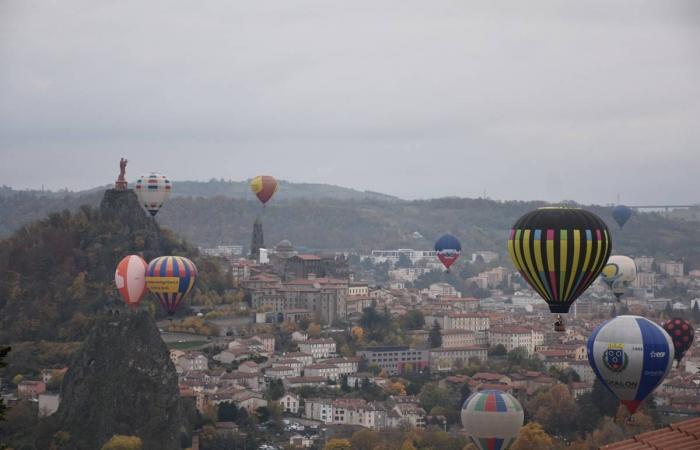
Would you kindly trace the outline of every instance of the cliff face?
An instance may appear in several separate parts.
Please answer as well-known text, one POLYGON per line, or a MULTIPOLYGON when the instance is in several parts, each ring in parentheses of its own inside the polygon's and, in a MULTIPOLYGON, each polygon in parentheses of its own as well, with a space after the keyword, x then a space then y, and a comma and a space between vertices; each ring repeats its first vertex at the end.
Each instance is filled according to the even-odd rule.
POLYGON ((141 246, 141 251, 144 257, 148 260, 161 254, 163 249, 168 244, 163 241, 161 230, 154 218, 147 214, 140 204, 134 190, 121 191, 114 189, 108 189, 104 193, 100 206, 100 213, 104 219, 118 223, 122 226, 116 233, 116 237, 128 241, 135 238, 141 246))
POLYGON ((98 320, 81 349, 76 353, 64 378, 61 404, 54 417, 52 429, 66 431, 71 435, 70 447, 79 450, 97 450, 115 434, 140 436, 146 449, 180 449, 181 435, 189 432, 186 407, 179 395, 178 378, 167 348, 161 339, 157 327, 146 312, 106 316, 98 320))

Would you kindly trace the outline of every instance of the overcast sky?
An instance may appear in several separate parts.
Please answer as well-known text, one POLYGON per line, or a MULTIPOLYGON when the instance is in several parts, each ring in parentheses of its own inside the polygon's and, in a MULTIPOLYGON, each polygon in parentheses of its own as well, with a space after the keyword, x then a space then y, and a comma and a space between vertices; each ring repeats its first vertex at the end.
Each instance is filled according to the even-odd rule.
POLYGON ((573 200, 603 204, 615 202, 617 194, 628 204, 700 202, 700 1, 642 0, 530 1, 352 0, 186 1, 0 0, 0 183, 22 188, 84 189, 114 181, 120 156, 129 157, 129 179, 145 171, 159 170, 175 180, 244 179, 265 172, 290 181, 330 183, 415 199, 451 195, 505 199, 573 200))

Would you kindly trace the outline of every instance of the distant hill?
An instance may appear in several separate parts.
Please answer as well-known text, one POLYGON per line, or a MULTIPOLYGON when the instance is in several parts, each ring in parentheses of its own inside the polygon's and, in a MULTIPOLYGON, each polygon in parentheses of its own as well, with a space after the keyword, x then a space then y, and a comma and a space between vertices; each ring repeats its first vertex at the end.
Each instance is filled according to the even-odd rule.
MULTIPOLYGON (((157 221, 173 230, 193 244, 204 246, 236 243, 247 247, 256 215, 262 214, 266 245, 272 246, 283 239, 288 239, 300 249, 337 250, 349 249, 365 252, 375 249, 407 248, 430 249, 438 236, 449 230, 461 239, 466 253, 475 250, 492 250, 504 255, 507 231, 520 215, 545 203, 541 202, 495 201, 484 199, 448 198, 408 201, 386 196, 347 199, 323 196, 334 190, 326 185, 285 184, 264 210, 248 190, 247 183, 213 181, 209 183, 190 182, 191 192, 215 192, 219 189, 232 188, 227 192, 240 192, 241 198, 221 196, 208 197, 203 195, 184 196, 183 191, 188 192, 188 182, 175 183, 180 195, 172 197, 158 214, 157 221), (285 198, 284 192, 296 189, 296 195, 302 193, 305 186, 315 186, 307 196, 285 198), (412 234, 417 231, 425 238, 415 239, 412 234)), ((635 214, 622 231, 610 217, 611 207, 587 206, 606 220, 613 234, 614 252, 635 255, 645 254, 664 259, 684 259, 691 269, 700 266, 700 221, 669 220, 662 214, 651 213, 635 214)), ((96 205, 102 195, 96 191, 51 198, 39 194, 14 191, 12 195, 0 195, 0 236, 19 228, 26 222, 46 215, 48 211, 76 210, 80 203, 96 205)))

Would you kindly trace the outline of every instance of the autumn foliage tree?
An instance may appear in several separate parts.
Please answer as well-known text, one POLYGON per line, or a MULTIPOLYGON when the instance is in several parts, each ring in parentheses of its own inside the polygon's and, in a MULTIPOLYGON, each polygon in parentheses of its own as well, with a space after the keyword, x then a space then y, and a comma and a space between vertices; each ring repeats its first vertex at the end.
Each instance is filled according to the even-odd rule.
POLYGON ((531 450, 535 449, 540 450, 554 450, 554 442, 550 435, 547 434, 540 424, 536 422, 530 422, 522 427, 516 440, 510 448, 510 450, 531 450))
POLYGON ((143 446, 142 442, 140 438, 135 436, 115 435, 103 446, 101 450, 143 450, 143 446))

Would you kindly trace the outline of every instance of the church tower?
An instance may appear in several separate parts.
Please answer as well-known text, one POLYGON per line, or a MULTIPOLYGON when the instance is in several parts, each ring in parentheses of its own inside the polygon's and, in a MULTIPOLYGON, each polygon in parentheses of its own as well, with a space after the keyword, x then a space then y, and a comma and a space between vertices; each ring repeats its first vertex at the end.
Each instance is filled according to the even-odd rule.
POLYGON ((250 249, 251 249, 249 258, 254 260, 259 261, 260 257, 260 249, 264 247, 264 243, 262 222, 259 216, 255 219, 250 249))

